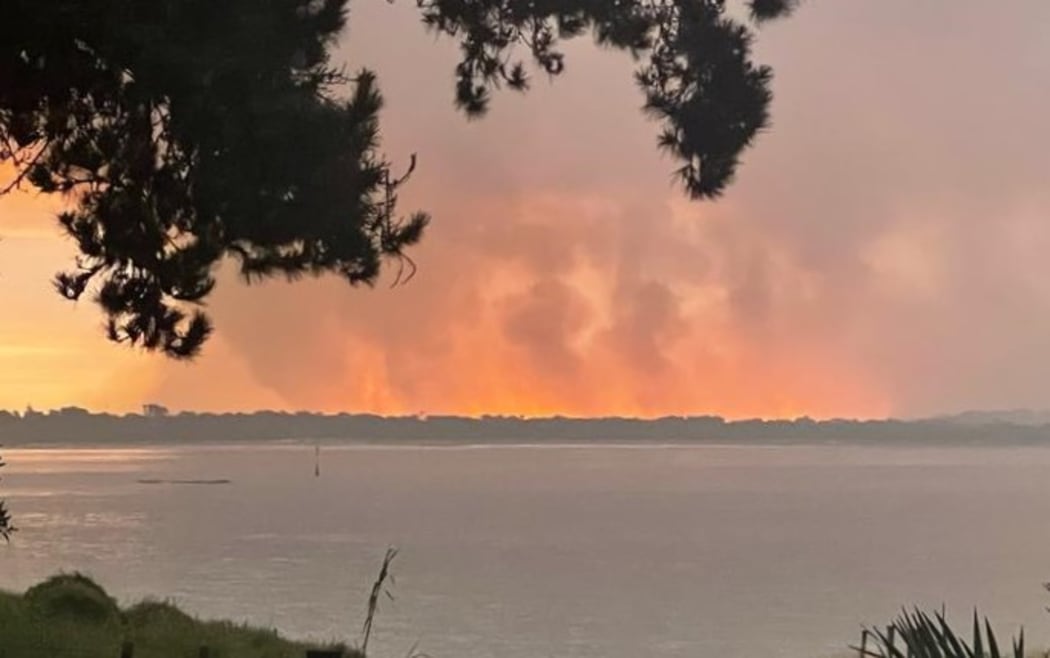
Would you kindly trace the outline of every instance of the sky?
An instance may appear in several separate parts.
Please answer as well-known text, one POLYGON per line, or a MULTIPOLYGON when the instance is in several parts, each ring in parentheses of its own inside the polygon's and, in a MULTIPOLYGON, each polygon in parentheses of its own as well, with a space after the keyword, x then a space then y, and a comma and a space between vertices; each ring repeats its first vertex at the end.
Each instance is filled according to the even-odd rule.
POLYGON ((736 182, 720 201, 690 202, 671 182, 672 163, 655 149, 657 126, 643 118, 629 58, 580 39, 568 45, 568 71, 552 83, 539 76, 530 94, 501 93, 483 121, 468 121, 452 107, 456 46, 424 32, 411 1, 352 0, 348 31, 337 48, 335 62, 377 70, 385 97, 383 150, 396 163, 418 153, 419 167, 401 200, 405 210, 426 209, 435 219, 423 242, 411 253, 420 273, 406 286, 353 289, 334 279, 246 286, 226 272, 207 306, 218 332, 193 364, 176 363, 107 343, 100 333, 101 317, 91 303, 70 304, 51 292, 50 277, 70 262, 73 247, 58 235, 53 200, 17 193, 0 201, 0 408, 81 406, 122 412, 155 401, 176 409, 218 410, 291 409, 390 413, 637 415, 721 414, 727 417, 913 417, 971 409, 1050 408, 1050 141, 1044 118, 1050 103, 1050 4, 1042 0, 914 2, 910 0, 806 0, 793 16, 759 29, 756 58, 775 68, 773 123, 746 154, 736 182))

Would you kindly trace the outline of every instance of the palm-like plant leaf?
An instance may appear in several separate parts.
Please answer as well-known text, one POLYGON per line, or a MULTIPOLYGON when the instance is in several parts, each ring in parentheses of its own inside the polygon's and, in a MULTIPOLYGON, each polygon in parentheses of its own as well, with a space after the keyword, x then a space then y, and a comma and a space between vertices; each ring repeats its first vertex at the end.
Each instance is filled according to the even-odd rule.
MULTIPOLYGON (((912 610, 905 610, 885 628, 865 628, 862 632, 861 644, 850 648, 857 650, 859 658, 1006 658, 1001 651, 995 634, 988 619, 981 620, 975 609, 972 624, 972 637, 969 643, 958 635, 949 624, 943 612, 937 612, 932 615, 916 608, 912 610)), ((1018 636, 1012 640, 1009 658, 1024 658, 1024 636, 1022 628, 1018 636)))

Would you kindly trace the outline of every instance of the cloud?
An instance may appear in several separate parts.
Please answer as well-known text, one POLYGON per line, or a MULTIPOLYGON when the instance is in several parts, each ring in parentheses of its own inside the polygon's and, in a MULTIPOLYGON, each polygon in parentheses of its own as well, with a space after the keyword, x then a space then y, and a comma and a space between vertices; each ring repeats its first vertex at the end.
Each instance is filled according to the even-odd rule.
POLYGON ((761 29, 759 57, 776 68, 774 125, 747 154, 737 182, 718 203, 691 204, 670 184, 670 164, 654 149, 655 128, 642 118, 628 59, 580 43, 570 46, 567 75, 551 84, 541 78, 527 97, 501 93, 485 120, 469 123, 453 109, 450 73, 457 57, 455 46, 424 35, 411 3, 354 5, 349 38, 339 53, 351 67, 376 67, 389 103, 384 113, 385 149, 396 162, 418 152, 421 166, 408 187, 403 206, 430 210, 436 221, 413 255, 421 270, 409 286, 351 290, 335 279, 244 287, 226 272, 210 305, 220 333, 202 367, 176 371, 153 365, 146 392, 176 406, 201 405, 211 392, 225 405, 388 412, 629 414, 718 413, 735 416, 926 414, 971 407, 1050 406, 1050 279, 1047 275, 1050 145, 1044 126, 1050 91, 1045 87, 1050 50, 1042 32, 1050 17, 1050 3, 1032 0, 1001 6, 970 0, 944 6, 889 0, 879 3, 806 3, 792 18, 761 29))
MULTIPOLYGON (((267 285, 257 289, 223 284, 214 305, 220 333, 249 366, 258 382, 296 407, 367 410, 389 412, 635 414, 698 413, 712 408, 732 414, 793 413, 808 409, 864 408, 824 387, 810 394, 810 374, 829 369, 818 363, 793 364, 768 351, 748 347, 755 335, 774 340, 776 324, 763 319, 784 302, 773 278, 803 276, 769 244, 736 228, 731 219, 708 218, 705 231, 676 217, 672 203, 639 198, 610 201, 608 197, 534 193, 518 198, 480 198, 458 202, 449 217, 465 219, 441 223, 419 250, 420 275, 406 287, 351 291, 333 281, 267 285), (480 223, 468 218, 495 216, 500 220, 480 223), (769 378, 770 366, 785 371, 769 378), (771 327, 764 333, 755 327, 765 322, 771 327)), ((845 373, 835 373, 840 385, 851 378, 845 373)))
MULTIPOLYGON (((19 237, 54 238, 61 234, 56 216, 63 207, 63 202, 61 198, 53 196, 43 196, 33 191, 30 185, 26 184, 0 197, 0 239, 19 237)), ((5 188, 15 177, 14 167, 8 163, 0 163, 0 189, 5 188)))

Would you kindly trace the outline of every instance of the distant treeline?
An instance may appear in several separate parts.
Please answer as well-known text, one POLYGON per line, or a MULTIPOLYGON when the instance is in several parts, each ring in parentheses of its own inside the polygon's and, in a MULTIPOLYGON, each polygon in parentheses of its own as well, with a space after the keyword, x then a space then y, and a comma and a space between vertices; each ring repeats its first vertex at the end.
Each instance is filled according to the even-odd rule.
POLYGON ((432 442, 436 443, 653 441, 657 442, 764 443, 861 442, 928 443, 1050 443, 1050 424, 1022 424, 990 416, 981 422, 962 422, 954 418, 923 420, 759 420, 728 421, 716 416, 670 417, 656 419, 552 417, 548 418, 427 416, 388 417, 365 414, 333 414, 268 412, 217 414, 183 412, 169 415, 162 407, 150 406, 144 414, 113 415, 92 413, 75 407, 44 413, 29 411, 22 413, 0 412, 0 445, 13 446, 32 444, 213 443, 292 439, 334 442, 432 442))

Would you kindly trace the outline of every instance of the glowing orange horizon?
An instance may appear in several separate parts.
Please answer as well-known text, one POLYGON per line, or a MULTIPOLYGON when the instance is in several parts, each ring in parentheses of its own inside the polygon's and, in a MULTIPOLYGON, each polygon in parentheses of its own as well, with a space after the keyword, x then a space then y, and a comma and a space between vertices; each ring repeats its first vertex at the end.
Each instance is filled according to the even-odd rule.
MULTIPOLYGON (((549 264, 551 239, 571 245, 599 223, 623 213, 615 204, 558 195, 506 201, 492 198, 469 210, 481 216, 506 213, 516 218, 468 252, 447 242, 462 240, 463 235, 433 235, 420 258, 432 261, 417 285, 382 298, 335 288, 331 282, 308 282, 251 292, 228 280, 214 306, 219 332, 199 361, 189 366, 106 343, 99 329, 101 321, 92 303, 73 305, 55 296, 47 283, 53 271, 68 266, 70 247, 34 227, 46 225, 55 210, 50 201, 19 195, 0 201, 0 212, 20 231, 0 245, 19 292, 8 290, 0 302, 13 311, 0 325, 0 409, 83 407, 106 411, 135 411, 143 402, 160 402, 179 409, 244 411, 261 408, 406 415, 417 414, 606 417, 720 416, 731 419, 886 415, 891 407, 846 364, 830 363, 817 348, 797 344, 779 352, 762 347, 762 336, 746 336, 726 314, 721 280, 699 281, 678 290, 647 276, 608 276, 619 257, 613 244, 587 252, 567 251, 549 264), (292 321, 272 329, 244 315, 261 302, 293 319, 331 306, 335 300, 344 307, 319 326, 292 321), (443 303, 430 308, 424 298, 443 294, 443 303), (415 321, 424 325, 417 334, 399 327, 415 321), (387 329, 353 321, 365 315, 387 329), (474 270, 467 279, 455 275, 459 266, 474 270)), ((671 214, 689 212, 672 204, 671 214)))

